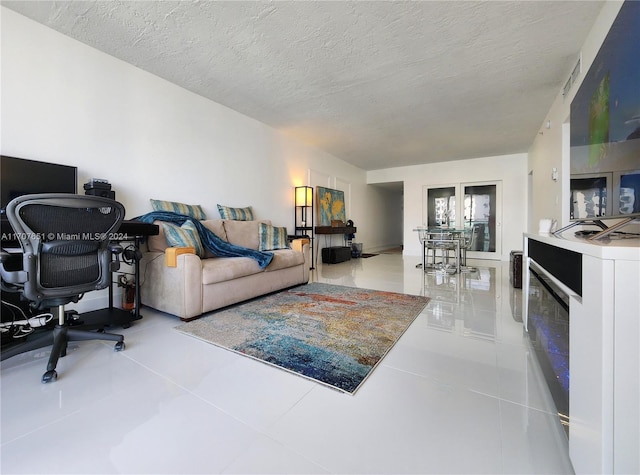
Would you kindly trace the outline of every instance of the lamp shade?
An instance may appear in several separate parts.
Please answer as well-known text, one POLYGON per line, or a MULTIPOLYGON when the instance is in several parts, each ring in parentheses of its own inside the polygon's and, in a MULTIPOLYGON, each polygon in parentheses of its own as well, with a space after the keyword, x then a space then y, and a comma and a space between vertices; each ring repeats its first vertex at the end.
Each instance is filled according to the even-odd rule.
POLYGON ((311 206, 313 197, 313 188, 308 186, 301 186, 295 188, 295 206, 311 206))

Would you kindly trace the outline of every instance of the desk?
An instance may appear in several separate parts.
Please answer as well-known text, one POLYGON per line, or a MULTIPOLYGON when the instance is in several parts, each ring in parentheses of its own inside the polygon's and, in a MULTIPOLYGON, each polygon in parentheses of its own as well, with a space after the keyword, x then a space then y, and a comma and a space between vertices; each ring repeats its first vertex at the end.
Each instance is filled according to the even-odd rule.
MULTIPOLYGON (((80 317, 83 323, 77 328, 88 329, 98 329, 112 325, 121 326, 126 329, 134 321, 143 317, 139 314, 140 302, 139 273, 139 262, 138 253, 134 252, 133 259, 134 263, 135 283, 136 292, 135 299, 135 307, 131 312, 113 306, 113 286, 109 285, 109 306, 106 308, 82 313, 80 317)), ((134 243, 135 252, 139 250, 140 245, 145 237, 158 234, 160 229, 157 225, 131 221, 123 221, 118 231, 119 237, 118 241, 130 241, 134 243)), ((1 356, 3 360, 34 348, 24 344, 28 342, 32 335, 28 335, 24 340, 15 342, 3 342, 1 356)), ((34 334, 34 338, 51 331, 52 325, 39 328, 34 334)), ((21 253, 19 252, 15 255, 19 257, 16 263, 21 265, 21 253)), ((43 346, 51 345, 49 341, 43 340, 43 346)), ((6 297, 3 291, 3 299, 6 297)), ((13 303, 20 303, 19 300, 13 303)))
POLYGON ((124 220, 116 234, 119 236, 117 242, 133 242, 134 250, 132 258, 134 269, 134 280, 135 294, 134 307, 131 311, 118 308, 113 306, 113 282, 108 288, 108 296, 109 306, 106 308, 83 313, 82 317, 88 321, 106 323, 123 327, 128 328, 133 321, 141 319, 140 310, 140 271, 139 267, 140 253, 139 249, 140 245, 146 237, 159 234, 159 226, 154 224, 144 223, 137 221, 132 221, 124 220))
MULTIPOLYGON (((139 248, 141 243, 146 237, 159 234, 159 226, 155 224, 143 223, 144 222, 124 220, 118 231, 125 236, 121 236, 121 241, 133 241, 135 250, 134 262, 135 294, 135 300, 132 320, 136 320, 141 318, 139 311, 140 305, 140 296, 139 267, 140 253, 139 248)), ((109 308, 113 309, 113 289, 111 285, 109 288, 109 308)))
POLYGON ((315 233, 324 235, 343 234, 354 234, 357 232, 357 228, 352 226, 335 227, 329 226, 315 226, 315 233))

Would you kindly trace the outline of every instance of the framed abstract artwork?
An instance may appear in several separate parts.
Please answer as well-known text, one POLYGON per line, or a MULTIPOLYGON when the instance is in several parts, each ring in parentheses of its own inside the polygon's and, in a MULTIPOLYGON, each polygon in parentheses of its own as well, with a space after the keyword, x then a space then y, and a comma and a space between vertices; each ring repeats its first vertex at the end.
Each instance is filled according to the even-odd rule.
POLYGON ((317 198, 318 220, 319 226, 331 226, 333 220, 338 220, 344 222, 346 221, 344 192, 343 191, 317 186, 317 198))

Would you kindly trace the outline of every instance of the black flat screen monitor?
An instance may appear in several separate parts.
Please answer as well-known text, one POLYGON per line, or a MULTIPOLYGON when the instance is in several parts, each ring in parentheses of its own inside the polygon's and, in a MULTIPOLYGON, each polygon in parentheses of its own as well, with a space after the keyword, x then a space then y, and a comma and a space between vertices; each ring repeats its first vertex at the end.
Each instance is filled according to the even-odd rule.
POLYGON ((1 155, 0 160, 0 194, 2 241, 5 242, 11 240, 8 236, 13 232, 6 218, 5 209, 9 202, 15 198, 26 194, 45 193, 64 193, 77 194, 77 167, 25 159, 1 155))
POLYGON ((77 167, 5 156, 0 156, 0 179, 1 207, 3 211, 11 200, 22 195, 36 193, 77 193, 77 167))

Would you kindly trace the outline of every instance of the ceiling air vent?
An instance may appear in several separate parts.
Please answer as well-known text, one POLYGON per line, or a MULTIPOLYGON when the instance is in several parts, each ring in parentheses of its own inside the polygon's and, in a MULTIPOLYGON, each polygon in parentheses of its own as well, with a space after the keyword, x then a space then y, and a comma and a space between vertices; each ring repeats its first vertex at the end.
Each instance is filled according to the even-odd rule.
POLYGON ((581 70, 581 57, 579 57, 577 62, 563 88, 562 94, 564 98, 566 98, 573 85, 576 81, 579 74, 581 70))

